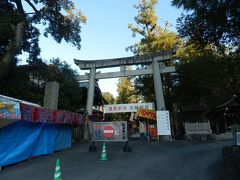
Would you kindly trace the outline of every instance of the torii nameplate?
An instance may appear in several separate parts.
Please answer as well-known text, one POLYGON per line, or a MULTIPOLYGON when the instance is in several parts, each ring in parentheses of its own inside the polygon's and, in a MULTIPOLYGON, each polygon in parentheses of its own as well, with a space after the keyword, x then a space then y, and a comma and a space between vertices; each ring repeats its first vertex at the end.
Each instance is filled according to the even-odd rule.
POLYGON ((154 60, 161 61, 165 61, 171 59, 172 55, 175 52, 171 51, 162 51, 160 52, 147 55, 136 56, 120 58, 111 59, 93 60, 82 60, 74 59, 75 64, 79 66, 79 68, 83 70, 87 70, 91 68, 103 68, 114 67, 124 65, 131 65, 147 63, 151 62, 154 60))

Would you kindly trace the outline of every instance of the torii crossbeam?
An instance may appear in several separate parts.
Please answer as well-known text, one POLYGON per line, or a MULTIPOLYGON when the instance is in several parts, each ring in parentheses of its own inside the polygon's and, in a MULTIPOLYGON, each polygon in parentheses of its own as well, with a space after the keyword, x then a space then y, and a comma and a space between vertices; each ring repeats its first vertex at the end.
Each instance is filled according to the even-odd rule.
MULTIPOLYGON (((86 110, 88 115, 92 114, 93 101, 94 97, 94 87, 95 79, 99 79, 114 78, 128 76, 134 76, 148 74, 153 74, 155 94, 157 105, 157 110, 165 110, 165 105, 162 86, 161 73, 166 73, 175 72, 175 66, 165 67, 162 62, 163 62, 171 59, 172 55, 176 52, 172 51, 163 51, 147 55, 136 56, 121 58, 110 59, 94 60, 82 60, 74 59, 75 64, 79 66, 80 69, 85 70, 90 70, 90 73, 83 75, 78 76, 78 81, 89 80, 89 83, 87 99, 86 110), (124 66, 131 65, 145 64, 147 63, 151 64, 151 68, 138 70, 126 70, 124 66), (119 72, 100 73, 96 73, 96 69, 107 68, 111 67, 121 67, 119 72)), ((84 138, 85 140, 85 133, 84 138)))

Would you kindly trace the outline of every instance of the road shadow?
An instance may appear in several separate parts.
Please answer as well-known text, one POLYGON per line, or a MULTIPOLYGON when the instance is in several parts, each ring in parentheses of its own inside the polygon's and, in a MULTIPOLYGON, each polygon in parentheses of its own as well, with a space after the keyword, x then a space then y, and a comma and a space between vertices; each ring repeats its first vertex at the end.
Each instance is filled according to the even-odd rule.
POLYGON ((224 161, 221 159, 220 159, 209 165, 208 170, 209 168, 209 173, 212 180, 239 180, 240 175, 240 171, 236 169, 229 169, 224 165, 224 161))

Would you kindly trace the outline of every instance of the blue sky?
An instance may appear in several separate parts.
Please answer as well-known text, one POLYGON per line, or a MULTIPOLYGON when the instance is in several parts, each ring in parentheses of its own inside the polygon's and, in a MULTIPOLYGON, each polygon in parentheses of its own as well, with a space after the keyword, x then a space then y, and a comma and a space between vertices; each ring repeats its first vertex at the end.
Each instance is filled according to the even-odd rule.
MULTIPOLYGON (((126 52, 125 48, 133 44, 139 40, 139 37, 133 38, 131 32, 128 28, 129 23, 135 24, 134 18, 137 14, 137 10, 132 6, 138 3, 138 0, 75 0, 75 4, 83 13, 87 18, 87 23, 82 25, 81 39, 82 38, 81 44, 82 48, 78 50, 70 44, 63 42, 60 44, 56 43, 50 36, 46 38, 42 36, 40 39, 41 55, 42 59, 50 59, 53 57, 59 57, 62 61, 66 61, 72 68, 77 70, 80 74, 84 74, 86 72, 80 70, 73 62, 73 58, 86 60, 105 59, 132 56, 132 52, 126 52)), ((173 26, 169 29, 172 31, 176 31, 175 27, 176 25, 176 20, 180 15, 182 11, 170 5, 170 0, 159 0, 156 10, 156 14, 159 18, 159 25, 163 25, 165 21, 169 21, 173 26)), ((100 80, 99 83, 102 92, 110 92, 115 96, 117 95, 116 88, 117 79, 108 79, 106 80, 100 80)), ((106 70, 101 71, 105 72, 106 70)))

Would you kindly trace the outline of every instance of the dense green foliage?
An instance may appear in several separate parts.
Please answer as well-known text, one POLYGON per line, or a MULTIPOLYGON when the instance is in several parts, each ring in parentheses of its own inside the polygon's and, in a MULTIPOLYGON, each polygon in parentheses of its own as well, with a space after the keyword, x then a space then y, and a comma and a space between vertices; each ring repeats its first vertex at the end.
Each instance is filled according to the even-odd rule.
POLYGON ((115 99, 114 98, 112 94, 108 92, 103 92, 102 94, 103 100, 105 104, 114 104, 115 99))
MULTIPOLYGON (((122 77, 121 79, 120 77, 117 85, 117 89, 118 95, 115 100, 116 104, 122 104, 137 103, 137 97, 135 94, 134 82, 133 81, 130 77, 122 77)), ((112 119, 119 120, 129 121, 131 113, 117 113, 112 115, 112 119)), ((128 68, 126 69, 130 70, 130 68, 128 68)))
POLYGON ((196 104, 202 103, 206 104, 209 108, 213 108, 214 106, 223 102, 234 94, 239 94, 240 84, 240 75, 239 77, 240 66, 239 55, 231 56, 222 56, 210 50, 205 50, 201 53, 193 49, 184 49, 184 57, 182 54, 181 60, 181 64, 180 62, 177 69, 178 75, 176 81, 176 85, 174 89, 175 94, 174 98, 177 102, 181 103, 185 103, 196 104))
POLYGON ((43 101, 44 91, 44 87, 42 83, 41 82, 40 74, 42 74, 45 70, 46 72, 46 66, 39 65, 39 67, 43 70, 39 71, 38 70, 39 78, 32 81, 30 78, 30 73, 31 75, 32 71, 27 70, 24 68, 18 67, 20 68, 15 69, 8 74, 8 77, 0 80, 0 94, 5 95, 23 100, 36 103, 42 105, 43 101))
POLYGON ((36 0, 32 1, 26 0, 2 0, 0 3, 0 78, 8 74, 11 64, 16 66, 16 61, 15 57, 23 52, 29 53, 28 62, 31 64, 41 63, 41 59, 39 59, 40 49, 38 42, 40 33, 37 25, 42 24, 44 28, 44 36, 51 35, 56 42, 60 43, 63 39, 68 42, 79 48, 81 39, 80 36, 80 29, 81 31, 80 23, 85 22, 86 18, 76 8, 71 0, 51 0, 47 1, 41 0, 36 0), (30 10, 28 9, 31 8, 32 12, 27 12, 26 9, 30 10))
POLYGON ((236 52, 224 53, 214 46, 210 45, 203 47, 200 50, 198 46, 192 44, 190 45, 185 45, 180 48, 177 53, 179 60, 177 64, 176 63, 177 72, 174 80, 175 82, 173 89, 173 93, 171 97, 172 102, 176 102, 179 104, 205 105, 209 110, 215 107, 215 106, 224 102, 235 94, 239 95, 240 83, 240 78, 239 74, 240 68, 240 54, 236 52))
POLYGON ((178 57, 181 59, 179 68, 178 87, 176 90, 178 101, 186 101, 190 102, 194 101, 199 103, 200 99, 204 99, 204 102, 210 107, 223 102, 234 94, 239 94, 240 82, 239 70, 240 56, 239 52, 240 32, 240 1, 236 0, 232 0, 220 1, 216 0, 210 1, 197 1, 193 0, 187 1, 177 0, 173 0, 172 3, 176 7, 185 9, 188 13, 181 16, 178 20, 178 31, 181 36, 187 39, 187 43, 178 53, 178 57))
MULTIPOLYGON (((138 11, 138 15, 134 19, 136 23, 136 27, 129 23, 129 27, 132 31, 134 36, 139 35, 142 37, 139 43, 137 43, 127 48, 127 50, 131 50, 135 55, 147 54, 161 51, 166 50, 173 50, 175 46, 181 45, 182 43, 180 37, 175 33, 168 31, 168 23, 167 21, 165 27, 161 28, 158 24, 158 19, 155 8, 158 1, 156 0, 143 0, 135 7, 138 11)), ((135 78, 135 86, 136 94, 142 97, 144 101, 151 102, 155 102, 155 96, 153 78, 151 74, 147 76, 139 76, 135 78)), ((162 76, 164 86, 164 90, 165 96, 170 97, 171 91, 173 84, 173 79, 172 75, 168 74, 163 74, 162 76)), ((138 69, 146 68, 150 65, 140 66, 139 65, 138 69)), ((172 63, 168 62, 167 64, 169 65, 172 63)))
POLYGON ((39 56, 41 50, 39 46, 39 38, 40 34, 39 27, 43 30, 43 35, 47 37, 52 36, 55 41, 59 43, 63 40, 80 49, 80 45, 81 39, 80 34, 81 28, 80 23, 84 23, 86 19, 76 7, 72 0, 50 0, 46 1, 42 0, 13 0, 2 0, 0 3, 0 93, 6 95, 32 102, 42 105, 44 94, 44 86, 46 81, 56 81, 60 82, 59 101, 58 108, 72 111, 76 111, 81 106, 86 105, 81 100, 82 93, 76 78, 77 73, 71 69, 69 65, 57 59, 51 60, 51 65, 44 64, 39 56), (19 60, 17 56, 23 52, 28 55, 27 60, 30 65, 16 66, 19 60))
POLYGON ((134 7, 138 10, 138 14, 134 19, 135 21, 137 26, 130 24, 127 26, 131 29, 133 37, 137 35, 141 35, 141 39, 140 42, 128 47, 127 50, 131 50, 135 55, 147 54, 149 53, 158 52, 164 50, 172 50, 176 45, 180 45, 181 43, 180 38, 176 33, 170 32, 167 30, 168 24, 168 22, 166 22, 166 26, 162 29, 158 24, 158 18, 155 11, 155 8, 158 1, 157 0, 153 0, 145 1, 147 0, 142 0, 139 4, 134 7))
POLYGON ((117 89, 118 95, 116 98, 116 103, 119 104, 136 103, 137 101, 135 93, 134 84, 134 83, 131 79, 130 77, 122 77, 121 79, 120 77, 117 85, 117 89))
POLYGON ((189 12, 181 16, 178 20, 178 30, 181 36, 189 38, 191 42, 198 43, 201 45, 210 43, 219 46, 227 46, 225 47, 234 46, 239 46, 240 40, 240 0, 226 0, 222 1, 216 0, 203 1, 197 0, 199 1, 193 0, 172 0, 172 4, 176 7, 180 8, 181 7, 189 12))
POLYGON ((72 69, 71 68, 66 62, 62 62, 58 59, 53 59, 52 61, 51 59, 51 64, 55 67, 60 71, 60 82, 59 93, 58 108, 61 109, 72 111, 75 111, 79 109, 80 107, 85 106, 86 102, 83 101, 84 98, 82 97, 84 96, 82 87, 80 89, 79 83, 76 79, 78 73, 72 69))
MULTIPOLYGON (((171 109, 172 103, 176 102, 179 103, 199 104, 204 103, 211 108, 218 104, 223 102, 234 94, 239 94, 240 82, 239 70, 240 56, 238 47, 239 45, 239 26, 240 19, 239 12, 239 3, 235 1, 172 1, 173 5, 189 10, 188 14, 181 17, 178 21, 178 28, 180 35, 184 37, 185 42, 181 41, 180 37, 173 33, 167 31, 167 27, 161 29, 157 24, 157 18, 155 11, 156 0, 142 0, 138 6, 134 6, 138 9, 138 14, 135 18, 138 27, 134 27, 133 25, 129 25, 134 35, 138 34, 143 37, 140 42, 127 48, 135 54, 140 54, 153 53, 162 50, 169 50, 175 46, 178 45, 177 56, 177 60, 173 62, 177 69, 177 73, 162 75, 163 83, 163 87, 166 104, 167 109, 171 109), (166 32, 169 36, 164 36, 166 32), (221 20, 225 17, 225 21, 221 20)), ((137 94, 144 96, 145 100, 150 102, 155 100, 154 91, 154 87, 152 77, 141 76, 136 78, 135 83, 135 89, 137 94)))
POLYGON ((0 80, 0 94, 5 95, 35 103, 42 105, 44 96, 44 85, 46 81, 52 81, 54 80, 60 82, 59 93, 58 109, 68 110, 71 111, 75 111, 81 107, 81 106, 85 106, 85 102, 82 101, 82 97, 83 95, 82 90, 79 86, 79 84, 76 79, 77 73, 73 70, 70 67, 67 63, 61 62, 58 58, 51 60, 51 65, 40 64, 36 65, 26 66, 18 66, 16 70, 11 72, 7 78, 0 80))

